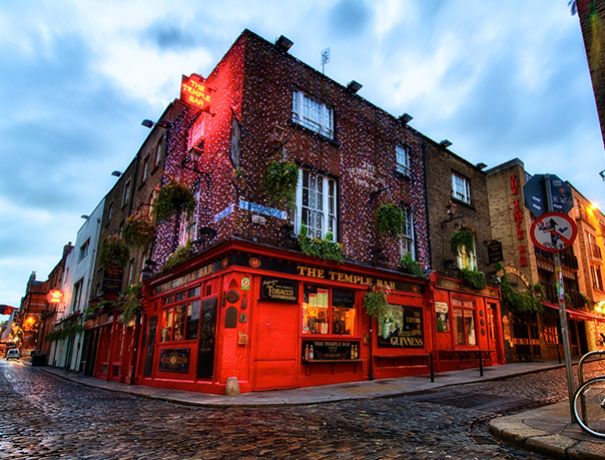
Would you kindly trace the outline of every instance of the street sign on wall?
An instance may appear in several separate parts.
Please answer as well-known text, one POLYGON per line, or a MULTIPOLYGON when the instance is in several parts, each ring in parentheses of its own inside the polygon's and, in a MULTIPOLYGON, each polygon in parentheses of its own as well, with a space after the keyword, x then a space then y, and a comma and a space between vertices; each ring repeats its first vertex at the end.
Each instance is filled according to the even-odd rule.
POLYGON ((552 207, 552 211, 567 214, 573 206, 571 187, 558 177, 552 174, 536 174, 526 183, 523 189, 525 205, 534 217, 539 217, 548 211, 548 198, 550 197, 552 207))
POLYGON ((572 219, 565 214, 557 212, 551 212, 542 215, 532 223, 530 234, 533 243, 540 249, 551 252, 560 252, 571 246, 576 237, 577 229, 575 224, 572 219))

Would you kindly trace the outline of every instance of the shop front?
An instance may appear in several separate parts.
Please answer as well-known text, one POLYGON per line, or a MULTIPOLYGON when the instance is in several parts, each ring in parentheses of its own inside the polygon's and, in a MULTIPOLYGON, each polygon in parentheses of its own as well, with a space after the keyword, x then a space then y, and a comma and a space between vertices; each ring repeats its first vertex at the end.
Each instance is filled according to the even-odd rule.
POLYGON ((466 287, 461 280, 433 273, 431 277, 430 290, 430 301, 433 305, 434 329, 434 354, 435 370, 440 371, 500 364, 505 363, 500 303, 500 292, 498 288, 490 286, 477 290, 466 287))
POLYGON ((398 376, 429 372, 429 355, 431 348, 431 319, 426 306, 426 279, 409 277, 395 272, 344 263, 322 262, 297 253, 240 242, 224 244, 184 264, 172 273, 154 277, 146 284, 136 375, 136 384, 223 394, 227 380, 236 377, 241 392, 302 387, 398 376), (364 297, 370 288, 384 290, 393 313, 380 320, 370 319, 363 307, 364 297))

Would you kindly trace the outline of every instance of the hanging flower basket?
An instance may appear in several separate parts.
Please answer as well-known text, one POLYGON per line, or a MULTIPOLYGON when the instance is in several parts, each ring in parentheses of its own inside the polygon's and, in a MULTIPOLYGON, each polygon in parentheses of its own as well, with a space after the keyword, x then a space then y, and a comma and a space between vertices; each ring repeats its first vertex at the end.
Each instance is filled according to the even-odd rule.
POLYGON ((378 290, 374 291, 369 291, 365 294, 364 301, 364 307, 367 313, 370 317, 378 319, 387 316, 391 315, 391 308, 387 301, 386 295, 383 291, 378 290))
POLYGON ((333 237, 331 233, 327 233, 324 239, 314 238, 307 237, 307 228, 303 226, 299 235, 299 243, 301 251, 306 255, 336 262, 341 262, 343 258, 342 251, 342 247, 340 243, 333 241, 333 237))
POLYGON ((160 189, 159 193, 153 205, 155 217, 159 220, 167 220, 175 214, 178 214, 184 211, 191 213, 194 209, 196 204, 195 199, 190 189, 184 185, 175 181, 171 181, 160 189))
POLYGON ((376 215, 378 230, 380 235, 384 235, 399 236, 403 234, 404 228, 404 215, 402 209, 394 203, 387 203, 379 206, 377 210, 376 215))
POLYGON ((147 219, 137 215, 133 215, 127 219, 123 230, 124 240, 128 246, 133 246, 145 249, 149 247, 155 239, 156 231, 156 226, 147 219))
POLYGON ((474 240, 473 233, 466 229, 462 228, 452 234, 450 240, 450 246, 452 253, 457 254, 460 246, 464 246, 469 253, 473 252, 473 244, 474 240))
POLYGON ((128 248, 122 239, 115 235, 110 235, 104 240, 101 252, 100 262, 105 266, 114 265, 122 267, 126 264, 129 258, 129 253, 128 248))
POLYGON ((141 302, 142 294, 141 284, 134 284, 129 286, 120 294, 119 301, 123 308, 122 313, 122 319, 123 323, 127 323, 131 321, 134 317, 141 306, 141 302))
POLYGON ((285 203, 289 206, 295 201, 295 197, 298 178, 298 168, 295 163, 287 161, 274 161, 268 165, 264 175, 264 188, 268 195, 275 200, 276 203, 285 203))

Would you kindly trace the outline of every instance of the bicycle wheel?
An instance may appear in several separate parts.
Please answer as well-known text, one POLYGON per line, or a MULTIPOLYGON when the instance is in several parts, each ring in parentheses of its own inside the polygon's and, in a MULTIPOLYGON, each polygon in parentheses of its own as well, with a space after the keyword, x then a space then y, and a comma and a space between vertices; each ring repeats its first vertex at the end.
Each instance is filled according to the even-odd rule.
POLYGON ((591 434, 600 437, 605 437, 605 376, 586 381, 576 392, 573 400, 574 415, 575 419, 582 429, 591 434))

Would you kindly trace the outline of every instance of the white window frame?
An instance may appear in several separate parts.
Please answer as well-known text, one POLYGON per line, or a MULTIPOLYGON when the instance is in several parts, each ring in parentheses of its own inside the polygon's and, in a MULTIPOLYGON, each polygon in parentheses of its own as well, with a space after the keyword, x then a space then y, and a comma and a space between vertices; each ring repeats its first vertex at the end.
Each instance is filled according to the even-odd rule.
POLYGON ((407 253, 409 253, 412 259, 416 261, 415 242, 414 216, 411 206, 402 206, 402 210, 404 217, 404 224, 403 233, 400 240, 400 253, 402 257, 407 253))
POLYGON ((80 278, 79 280, 74 283, 73 290, 72 308, 71 311, 74 312, 79 311, 79 306, 80 308, 83 286, 83 278, 80 278))
POLYGON ((292 111, 292 121, 322 135, 330 139, 334 139, 334 124, 333 109, 325 104, 318 101, 308 96, 301 91, 293 90, 292 111))
POLYGON ((90 247, 90 238, 88 238, 80 247, 79 252, 78 263, 82 261, 83 259, 87 257, 90 247))
POLYGON ((307 236, 312 237, 325 238, 328 233, 332 233, 333 241, 338 241, 338 184, 335 178, 319 174, 312 173, 311 171, 299 168, 296 196, 295 221, 294 220, 295 233, 300 234, 303 224, 303 216, 308 216, 305 225, 307 229, 307 236), (307 203, 303 203, 304 189, 307 189, 307 203), (303 184, 305 173, 307 176, 307 184, 303 184), (316 186, 314 190, 308 186, 316 186), (314 221, 309 225, 309 220, 314 221))
POLYGON ((452 197, 455 199, 464 203, 471 204, 470 183, 469 179, 461 175, 456 173, 452 173, 452 197), (461 183, 457 183, 457 179, 460 180, 461 183))
POLYGON ((401 145, 396 145, 395 151, 396 167, 396 171, 406 176, 410 176, 410 151, 408 147, 401 145))

